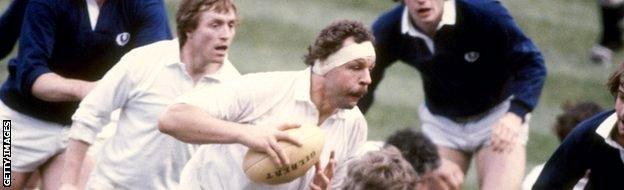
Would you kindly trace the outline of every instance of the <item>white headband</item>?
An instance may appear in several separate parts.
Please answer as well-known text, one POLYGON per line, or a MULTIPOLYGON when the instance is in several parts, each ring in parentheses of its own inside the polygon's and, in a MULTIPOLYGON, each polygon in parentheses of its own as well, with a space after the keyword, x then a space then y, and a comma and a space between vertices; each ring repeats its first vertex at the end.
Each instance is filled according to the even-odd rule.
POLYGON ((345 47, 327 57, 324 61, 316 60, 312 68, 313 73, 319 75, 323 75, 325 74, 334 68, 338 67, 350 61, 360 58, 372 56, 374 59, 375 55, 376 57, 374 47, 370 41, 365 41, 361 43, 355 43, 345 47))

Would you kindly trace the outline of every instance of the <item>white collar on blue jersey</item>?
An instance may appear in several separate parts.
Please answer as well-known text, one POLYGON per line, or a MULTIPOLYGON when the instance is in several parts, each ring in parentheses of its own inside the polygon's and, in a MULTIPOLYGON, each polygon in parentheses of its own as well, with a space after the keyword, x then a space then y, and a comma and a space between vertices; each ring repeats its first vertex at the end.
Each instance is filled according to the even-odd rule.
MULTIPOLYGON (((407 34, 411 36, 416 37, 423 39, 428 48, 431 53, 435 53, 434 44, 432 39, 417 30, 415 26, 410 22, 408 9, 405 7, 403 12, 401 24, 401 34, 407 34)), ((456 11, 455 0, 445 0, 444 4, 444 8, 442 18, 438 25, 436 30, 439 30, 442 26, 447 25, 451 25, 451 26, 455 25, 456 21, 456 11)))
POLYGON ((97 21, 99 16, 100 8, 96 1, 97 0, 86 0, 88 13, 89 15, 89 19, 92 31, 93 29, 94 31, 97 23, 97 21))
POLYGON ((610 135, 616 126, 617 122, 618 122, 617 113, 614 113, 611 115, 599 125, 595 132, 603 138, 608 145, 619 150, 621 160, 624 164, 624 147, 623 147, 614 140, 610 135))

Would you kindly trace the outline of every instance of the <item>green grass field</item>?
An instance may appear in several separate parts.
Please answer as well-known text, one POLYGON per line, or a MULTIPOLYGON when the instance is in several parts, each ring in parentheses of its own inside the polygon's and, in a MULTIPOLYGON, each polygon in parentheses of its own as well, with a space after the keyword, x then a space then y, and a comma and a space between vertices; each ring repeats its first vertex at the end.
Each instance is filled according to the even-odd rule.
MULTIPOLYGON (((599 31, 596 1, 578 0, 503 0, 502 2, 510 11, 521 28, 537 45, 545 56, 548 72, 548 77, 537 109, 532 113, 530 139, 527 148, 527 169, 545 161, 557 146, 557 141, 550 128, 555 121, 555 116, 561 113, 560 104, 565 101, 593 100, 608 108, 613 108, 613 102, 604 85, 607 77, 615 69, 616 64, 604 66, 591 65, 588 61, 588 50, 595 43, 599 31)), ((320 29, 337 19, 356 19, 370 25, 378 14, 395 5, 391 0, 327 0, 305 1, 270 0, 257 1, 239 0, 237 3, 242 20, 233 46, 230 52, 230 59, 241 72, 245 73, 262 71, 303 69, 302 56, 320 29)), ((390 68, 376 93, 378 100, 366 116, 369 124, 369 139, 382 140, 395 130, 407 127, 420 127, 417 115, 417 107, 422 101, 423 96, 419 73, 403 64, 398 63, 390 68)), ((477 189, 477 182, 473 168, 468 177, 465 189, 477 189)), ((167 0, 171 26, 175 26, 172 18, 175 13, 177 0, 167 0)), ((5 80, 7 59, 0 61, 0 80, 5 80)), ((10 1, 0 1, 0 11, 4 9, 10 1)), ((614 60, 619 63, 624 56, 619 52, 614 60)))

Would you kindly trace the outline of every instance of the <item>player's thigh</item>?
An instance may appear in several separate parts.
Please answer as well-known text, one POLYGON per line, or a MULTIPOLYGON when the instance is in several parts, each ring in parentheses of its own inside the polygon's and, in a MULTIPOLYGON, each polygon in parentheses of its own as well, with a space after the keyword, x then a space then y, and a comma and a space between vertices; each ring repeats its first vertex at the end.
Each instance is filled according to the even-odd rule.
POLYGON ((495 152, 491 146, 487 146, 481 149, 477 152, 476 159, 477 172, 479 179, 479 183, 482 190, 495 189, 519 189, 524 174, 526 161, 526 149, 524 144, 516 143, 510 152, 495 152))

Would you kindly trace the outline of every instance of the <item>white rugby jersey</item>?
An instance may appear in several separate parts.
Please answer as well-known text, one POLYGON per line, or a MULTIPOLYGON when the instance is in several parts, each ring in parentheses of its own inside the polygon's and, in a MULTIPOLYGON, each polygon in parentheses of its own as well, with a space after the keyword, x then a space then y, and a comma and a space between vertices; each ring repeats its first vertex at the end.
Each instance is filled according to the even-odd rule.
MULTIPOLYGON (((176 102, 197 106, 217 118, 240 123, 250 124, 254 127, 265 126, 276 126, 284 123, 317 124, 319 119, 319 113, 315 105, 310 98, 311 72, 309 68, 302 71, 286 72, 271 72, 245 75, 234 81, 227 82, 212 88, 204 88, 182 96, 176 102)), ((288 183, 277 185, 269 185, 256 183, 247 178, 242 167, 243 158, 248 149, 246 146, 238 144, 210 144, 201 146, 184 168, 181 178, 180 189, 222 189, 226 190, 237 189, 308 189, 314 175, 314 166, 305 175, 288 183)), ((340 109, 323 122, 320 127, 326 134, 326 140, 321 157, 321 166, 325 167, 329 160, 330 151, 335 150, 336 167, 332 186, 337 187, 341 186, 346 175, 348 163, 354 158, 358 148, 365 143, 367 135, 367 124, 364 117, 356 106, 352 109, 340 109)))
POLYGON ((191 77, 187 73, 179 55, 180 48, 178 40, 170 40, 155 43, 133 50, 127 54, 99 81, 97 85, 81 103, 78 109, 72 118, 75 123, 70 132, 70 138, 82 140, 89 143, 93 143, 95 136, 108 121, 110 113, 117 108, 121 109, 116 132, 104 146, 102 151, 99 155, 97 164, 88 182, 88 186, 99 189, 171 189, 177 186, 179 179, 179 175, 184 165, 190 158, 193 147, 159 131, 158 126, 158 116, 180 95, 195 88, 209 88, 219 83, 239 77, 239 73, 227 59, 216 73, 204 76, 194 85, 191 77))

